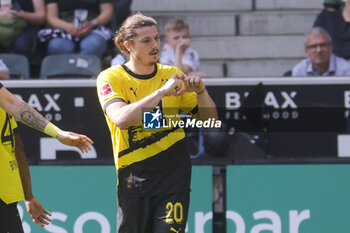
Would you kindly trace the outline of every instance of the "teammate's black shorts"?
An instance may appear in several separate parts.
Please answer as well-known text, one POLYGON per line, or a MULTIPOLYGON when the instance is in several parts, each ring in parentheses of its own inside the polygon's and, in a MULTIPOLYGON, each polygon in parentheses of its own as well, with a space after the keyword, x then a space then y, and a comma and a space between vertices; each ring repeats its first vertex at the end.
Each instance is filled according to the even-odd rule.
POLYGON ((148 197, 130 197, 118 196, 118 233, 184 233, 186 226, 188 214, 190 193, 187 192, 165 194, 148 197))
POLYGON ((16 203, 12 203, 8 205, 0 199, 0 232, 3 233, 24 233, 21 220, 18 212, 17 205, 17 201, 16 203))

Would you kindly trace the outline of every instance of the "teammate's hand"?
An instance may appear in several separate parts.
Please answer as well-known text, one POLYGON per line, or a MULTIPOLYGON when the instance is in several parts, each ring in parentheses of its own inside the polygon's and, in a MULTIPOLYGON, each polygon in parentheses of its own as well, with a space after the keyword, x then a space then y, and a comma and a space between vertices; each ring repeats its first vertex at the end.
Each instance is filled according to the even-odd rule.
POLYGON ((50 212, 43 208, 43 207, 39 201, 34 197, 33 197, 29 200, 24 200, 27 211, 32 219, 33 219, 33 222, 37 223, 39 226, 44 227, 44 226, 49 224, 51 220, 48 216, 51 216, 52 214, 50 212))
POLYGON ((186 77, 184 76, 179 76, 179 78, 181 78, 184 84, 184 87, 180 90, 179 90, 177 94, 180 95, 184 94, 186 92, 192 92, 201 93, 205 90, 205 86, 200 76, 191 74, 186 77))
POLYGON ((90 144, 93 144, 93 141, 88 137, 84 135, 78 134, 73 132, 65 131, 59 131, 59 132, 56 137, 61 143, 65 144, 65 145, 78 147, 83 153, 90 151, 91 151, 91 147, 90 144))
POLYGON ((174 74, 160 89, 160 90, 164 96, 178 95, 177 92, 181 89, 183 82, 181 78, 179 78, 177 74, 174 74))

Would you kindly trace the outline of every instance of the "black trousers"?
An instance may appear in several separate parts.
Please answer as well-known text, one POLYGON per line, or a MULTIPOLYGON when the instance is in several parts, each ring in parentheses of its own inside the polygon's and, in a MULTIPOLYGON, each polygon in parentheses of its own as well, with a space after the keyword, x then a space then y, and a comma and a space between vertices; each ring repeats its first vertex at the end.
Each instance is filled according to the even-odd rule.
POLYGON ((0 199, 0 232, 3 233, 24 233, 21 220, 18 211, 17 206, 17 202, 13 203, 12 203, 8 205, 0 199))
POLYGON ((118 196, 118 233, 184 233, 185 231, 188 216, 190 192, 180 192, 178 193, 164 194, 155 196, 145 197, 128 197, 118 196))

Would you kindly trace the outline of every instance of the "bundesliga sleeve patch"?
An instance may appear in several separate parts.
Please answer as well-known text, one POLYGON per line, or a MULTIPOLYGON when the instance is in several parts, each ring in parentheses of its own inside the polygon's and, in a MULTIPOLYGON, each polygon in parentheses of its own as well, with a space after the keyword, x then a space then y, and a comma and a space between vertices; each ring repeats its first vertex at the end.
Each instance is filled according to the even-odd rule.
POLYGON ((114 95, 114 92, 110 83, 109 82, 107 83, 100 88, 100 95, 106 98, 106 97, 110 97, 110 96, 114 95))

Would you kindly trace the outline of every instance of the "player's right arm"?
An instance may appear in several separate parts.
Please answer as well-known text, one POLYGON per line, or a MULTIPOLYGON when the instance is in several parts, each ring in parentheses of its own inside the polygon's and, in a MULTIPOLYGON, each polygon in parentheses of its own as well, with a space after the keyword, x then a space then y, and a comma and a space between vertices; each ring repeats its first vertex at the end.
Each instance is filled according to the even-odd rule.
POLYGON ((180 90, 182 85, 182 80, 177 78, 177 74, 174 74, 171 79, 166 82, 164 86, 140 100, 136 102, 129 104, 121 101, 115 102, 109 105, 106 109, 106 113, 107 115, 117 127, 121 129, 125 129, 133 125, 134 125, 142 120, 142 112, 146 110, 152 110, 159 102, 164 96, 176 95, 176 91, 180 90))
POLYGON ((57 138, 61 143, 71 146, 75 146, 79 148, 82 152, 87 152, 92 149, 89 144, 93 144, 93 141, 89 138, 87 136, 78 134, 71 132, 61 130, 54 125, 45 118, 32 107, 26 103, 22 100, 15 96, 4 87, 0 84, 0 107, 2 108, 16 119, 21 122, 35 129, 45 133, 50 136, 57 138))

